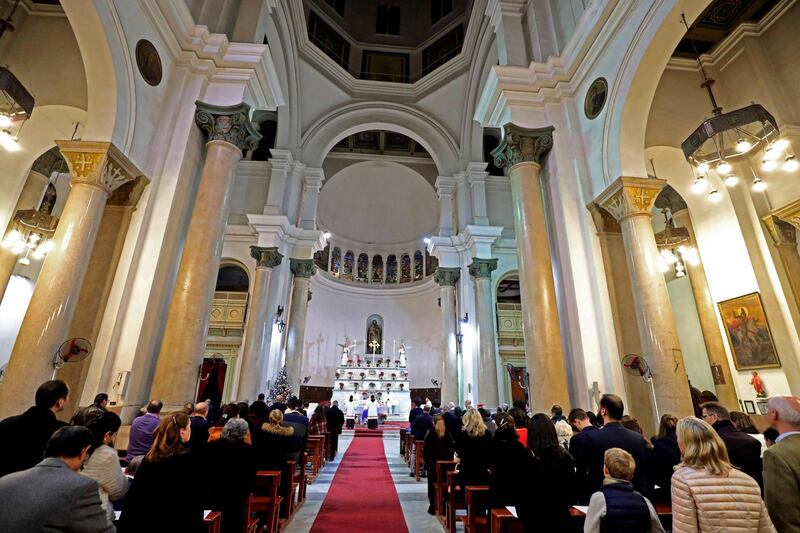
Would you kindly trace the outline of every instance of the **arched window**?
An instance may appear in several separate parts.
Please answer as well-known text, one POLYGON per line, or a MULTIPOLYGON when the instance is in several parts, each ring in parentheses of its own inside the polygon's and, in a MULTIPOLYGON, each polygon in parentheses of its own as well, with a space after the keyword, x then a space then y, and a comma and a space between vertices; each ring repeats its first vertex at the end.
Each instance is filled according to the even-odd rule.
POLYGON ((392 254, 387 257, 386 266, 386 283, 397 283, 398 279, 398 268, 396 256, 392 254))
POLYGON ((423 256, 421 251, 417 250, 414 254, 414 275, 413 277, 414 281, 420 280, 424 278, 423 263, 423 256))
POLYGON ((405 283, 411 281, 411 259, 409 254, 403 254, 401 258, 401 266, 400 283, 405 283))
POLYGON ((331 264, 330 271, 332 276, 338 278, 340 277, 341 269, 341 251, 339 247, 334 247, 331 256, 331 264))
POLYGON ((369 259, 366 253, 362 253, 358 255, 357 270, 357 275, 356 280, 365 283, 369 281, 369 259))
POLYGON ((354 251, 348 250, 345 254, 344 258, 344 262, 341 276, 343 280, 344 279, 352 281, 354 273, 354 251))
POLYGON ((383 260, 381 255, 375 255, 372 259, 372 283, 382 284, 383 282, 384 269, 383 260))

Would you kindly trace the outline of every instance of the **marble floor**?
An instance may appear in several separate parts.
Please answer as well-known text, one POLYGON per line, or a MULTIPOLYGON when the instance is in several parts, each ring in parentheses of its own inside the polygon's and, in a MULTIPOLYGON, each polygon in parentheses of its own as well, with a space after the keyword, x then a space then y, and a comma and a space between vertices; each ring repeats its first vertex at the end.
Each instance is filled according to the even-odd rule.
MULTIPOLYGON (((386 431, 383 438, 384 451, 394 483, 409 532, 424 532, 439 533, 445 531, 433 516, 427 514, 427 483, 423 478, 419 483, 409 476, 409 469, 399 453, 399 432, 386 431)), ((346 431, 339 439, 339 453, 333 462, 329 462, 311 485, 307 487, 307 498, 286 528, 286 533, 305 533, 309 532, 320 509, 342 458, 353 438, 352 431, 346 431)), ((369 513, 369 503, 367 501, 360 512, 369 513)))

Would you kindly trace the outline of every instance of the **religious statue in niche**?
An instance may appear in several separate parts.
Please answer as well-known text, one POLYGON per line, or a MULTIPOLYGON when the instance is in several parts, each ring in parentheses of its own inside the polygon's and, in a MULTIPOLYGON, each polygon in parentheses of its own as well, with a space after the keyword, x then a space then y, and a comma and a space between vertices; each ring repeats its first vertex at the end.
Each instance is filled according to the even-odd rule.
POLYGON ((367 336, 367 354, 377 354, 382 353, 381 348, 382 342, 382 330, 376 319, 373 319, 368 327, 367 336))
POLYGON ((341 366, 345 366, 351 364, 350 356, 351 350, 356 347, 357 342, 351 344, 349 339, 346 335, 343 344, 336 344, 342 348, 341 359, 341 366))
POLYGON ((750 383, 756 393, 756 398, 766 398, 767 394, 762 381, 757 371, 752 371, 752 377, 750 383))

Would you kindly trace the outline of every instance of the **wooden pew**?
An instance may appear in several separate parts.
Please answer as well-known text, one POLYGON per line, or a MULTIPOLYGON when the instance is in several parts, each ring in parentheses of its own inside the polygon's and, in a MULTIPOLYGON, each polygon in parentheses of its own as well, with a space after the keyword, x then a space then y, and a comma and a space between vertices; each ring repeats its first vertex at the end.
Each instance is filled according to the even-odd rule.
POLYGON ((322 458, 324 441, 324 437, 319 435, 309 435, 307 445, 307 452, 311 459, 313 476, 316 477, 323 466, 322 458))
POLYGON ((465 527, 465 533, 488 533, 489 529, 489 516, 488 518, 490 504, 489 499, 489 486, 465 486, 465 504, 467 511, 467 515, 460 517, 465 527))
POLYGON ((455 533, 457 519, 456 512, 461 509, 465 509, 465 505, 463 489, 460 485, 460 473, 456 470, 447 472, 447 498, 446 521, 445 528, 448 533, 455 533))
POLYGON ((283 520, 288 520, 294 512, 295 508, 295 492, 297 489, 297 484, 294 480, 296 465, 296 461, 290 459, 287 464, 288 477, 291 481, 285 489, 286 492, 281 494, 282 498, 280 509, 280 518, 283 520))
POLYGON ((522 522, 509 511, 505 508, 496 508, 491 510, 491 516, 490 533, 524 533, 522 522))
POLYGON ((420 480, 420 475, 424 465, 424 441, 418 440, 414 442, 414 446, 415 462, 414 468, 415 478, 418 483, 420 480))
POLYGON ((254 491, 251 497, 251 511, 257 515, 265 533, 274 533, 278 530, 279 518, 279 512, 283 499, 279 492, 281 473, 278 471, 257 471, 254 491))
POLYGON ((243 527, 242 533, 257 533, 259 523, 258 518, 254 516, 253 505, 253 494, 249 494, 245 507, 243 519, 242 521, 243 527))
POLYGON ((307 477, 306 468, 306 458, 304 453, 304 456, 300 458, 299 463, 298 471, 295 476, 295 480, 298 484, 298 491, 297 500, 298 504, 302 503, 306 496, 307 477))
POLYGON ((211 511, 204 519, 204 524, 206 525, 208 533, 221 533, 221 513, 217 511, 211 511))
POLYGON ((444 526, 446 523, 446 501, 445 497, 447 488, 447 477, 449 472, 454 471, 458 463, 455 461, 437 461, 436 466, 436 482, 434 483, 435 505, 434 507, 436 516, 444 526))

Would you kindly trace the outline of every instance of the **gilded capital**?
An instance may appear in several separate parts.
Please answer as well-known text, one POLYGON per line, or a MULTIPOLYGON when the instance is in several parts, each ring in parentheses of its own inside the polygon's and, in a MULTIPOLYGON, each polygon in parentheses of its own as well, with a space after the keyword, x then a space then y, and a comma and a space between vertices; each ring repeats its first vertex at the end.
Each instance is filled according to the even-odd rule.
POLYGON ((620 233, 621 229, 617 220, 607 211, 595 202, 591 202, 586 206, 592 217, 598 234, 609 233, 620 233))
POLYGON ((666 180, 654 178, 642 178, 620 177, 611 184, 594 202, 610 213, 618 222, 630 217, 642 215, 650 216, 655 199, 666 183, 666 180))
POLYGON ((306 278, 311 278, 316 273, 317 269, 313 259, 300 259, 290 258, 290 268, 295 277, 306 278))
POLYGON ((270 247, 250 246, 251 255, 257 262, 257 268, 273 268, 281 263, 283 258, 283 255, 279 253, 277 247, 270 247))
POLYGON ((797 200, 773 211, 772 214, 781 220, 792 225, 792 226, 800 230, 800 200, 797 200))
POLYGON ((498 259, 494 258, 488 259, 474 258, 472 263, 468 266, 468 270, 471 276, 477 279, 490 279, 493 271, 497 269, 498 259))
POLYGON ((796 227, 782 220, 774 215, 771 214, 766 216, 762 219, 773 241, 776 246, 784 246, 797 247, 796 232, 796 227))
POLYGON ((197 101, 196 105, 195 122, 207 135, 209 141, 218 140, 233 144, 241 150, 255 150, 261 137, 249 117, 250 106, 244 102, 231 106, 218 106, 197 101))
POLYGON ((56 143, 68 166, 72 184, 87 184, 103 189, 109 196, 118 188, 142 175, 141 171, 113 144, 109 142, 64 140, 56 143))
POLYGON ((504 134, 499 144, 491 153, 494 160, 494 164, 500 168, 507 169, 521 162, 534 162, 541 165, 545 157, 553 146, 552 127, 532 129, 523 128, 508 122, 503 128, 504 134))
POLYGON ((434 281, 439 285, 443 287, 446 286, 455 286, 456 282, 460 279, 460 267, 438 267, 434 274, 434 281))

